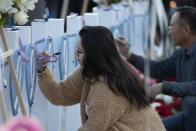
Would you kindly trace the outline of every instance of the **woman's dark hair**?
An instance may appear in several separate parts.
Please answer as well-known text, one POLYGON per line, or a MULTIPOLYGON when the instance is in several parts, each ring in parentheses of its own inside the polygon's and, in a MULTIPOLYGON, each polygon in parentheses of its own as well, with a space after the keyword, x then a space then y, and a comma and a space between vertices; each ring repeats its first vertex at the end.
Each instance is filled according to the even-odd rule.
POLYGON ((134 74, 129 68, 127 64, 128 63, 123 62, 122 58, 121 58, 116 45, 112 32, 108 29, 104 27, 100 26, 85 26, 80 30, 79 34, 81 38, 81 42, 84 50, 83 69, 82 74, 84 79, 85 78, 93 78, 98 81, 99 77, 100 76, 104 76, 106 79, 109 87, 113 92, 122 94, 126 97, 130 104, 137 104, 138 109, 140 109, 145 106, 149 105, 145 98, 145 92, 137 78, 134 74))
POLYGON ((196 8, 189 6, 180 6, 182 7, 178 7, 176 10, 179 14, 179 18, 185 22, 190 28, 192 33, 195 34, 196 34, 196 8))

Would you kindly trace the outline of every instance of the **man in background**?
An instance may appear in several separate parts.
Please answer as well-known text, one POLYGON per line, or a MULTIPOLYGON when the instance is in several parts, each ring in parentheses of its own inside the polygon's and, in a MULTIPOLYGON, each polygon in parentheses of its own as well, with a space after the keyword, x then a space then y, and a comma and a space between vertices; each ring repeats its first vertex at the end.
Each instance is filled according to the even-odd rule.
MULTIPOLYGON (((179 7, 173 15, 170 22, 169 31, 170 36, 171 34, 171 39, 174 45, 180 46, 181 48, 177 50, 169 57, 159 61, 150 61, 150 76, 154 78, 160 79, 164 79, 173 77, 177 77, 177 81, 160 83, 153 85, 150 92, 151 97, 154 98, 158 94, 162 93, 168 95, 182 97, 182 102, 181 109, 182 107, 182 112, 176 115, 167 117, 162 120, 167 130, 168 131, 196 131, 196 72, 196 9, 192 7, 179 7)), ((144 58, 129 52, 128 44, 124 38, 125 37, 120 37, 120 40, 117 40, 118 47, 120 52, 126 57, 128 62, 135 66, 138 69, 144 73, 144 58)))

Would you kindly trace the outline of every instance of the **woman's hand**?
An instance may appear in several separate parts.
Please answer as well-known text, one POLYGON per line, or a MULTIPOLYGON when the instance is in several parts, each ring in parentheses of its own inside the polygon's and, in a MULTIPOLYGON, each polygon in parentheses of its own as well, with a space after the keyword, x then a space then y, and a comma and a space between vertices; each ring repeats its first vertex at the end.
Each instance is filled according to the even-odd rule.
POLYGON ((47 59, 50 59, 50 55, 47 51, 43 50, 41 53, 42 56, 38 56, 38 72, 40 72, 40 73, 44 71, 47 65, 47 59), (44 55, 45 59, 42 59, 44 55))

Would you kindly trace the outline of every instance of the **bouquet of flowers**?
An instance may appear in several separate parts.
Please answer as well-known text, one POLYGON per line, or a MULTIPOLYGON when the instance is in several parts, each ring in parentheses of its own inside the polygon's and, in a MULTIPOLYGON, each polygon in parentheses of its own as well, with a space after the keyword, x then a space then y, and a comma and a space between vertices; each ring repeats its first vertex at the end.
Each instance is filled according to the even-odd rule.
POLYGON ((39 0, 0 0, 0 26, 4 24, 6 21, 9 15, 13 16, 14 20, 14 23, 17 23, 19 25, 23 25, 27 23, 28 21, 28 16, 27 14, 28 10, 33 10, 35 7, 35 3, 39 2, 37 1, 39 0))
POLYGON ((179 112, 180 112, 181 108, 181 102, 180 98, 176 97, 173 97, 165 95, 160 95, 157 97, 156 98, 153 103, 152 106, 157 112, 160 116, 162 118, 167 117, 173 115, 174 115, 179 112))

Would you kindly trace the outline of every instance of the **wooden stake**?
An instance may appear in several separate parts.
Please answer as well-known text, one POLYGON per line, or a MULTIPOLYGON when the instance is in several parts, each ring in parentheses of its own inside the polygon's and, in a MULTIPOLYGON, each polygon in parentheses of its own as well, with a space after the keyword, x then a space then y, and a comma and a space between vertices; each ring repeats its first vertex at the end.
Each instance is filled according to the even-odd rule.
POLYGON ((82 11, 81 9, 81 14, 82 16, 85 12, 86 13, 88 6, 89 0, 83 0, 82 11))
POLYGON ((60 18, 61 18, 65 19, 67 14, 68 8, 69 0, 63 0, 63 6, 62 6, 60 18))
MULTIPOLYGON (((16 76, 12 61, 10 56, 7 57, 7 58, 10 70, 14 83, 15 86, 14 86, 16 90, 16 94, 17 94, 20 107, 23 115, 26 115, 26 113, 23 100, 21 95, 19 86, 16 76)), ((0 26, 0 33, 2 40, 5 52, 6 51, 8 51, 8 47, 4 32, 3 27, 4 26, 0 26)))
POLYGON ((0 54, 0 59, 2 59, 6 58, 14 53, 14 51, 15 50, 11 49, 9 50, 1 55, 0 54))
MULTIPOLYGON (((2 116, 4 124, 7 120, 6 106, 5 103, 3 93, 3 91, 0 91, 0 105, 2 112, 2 116)), ((0 59, 2 59, 6 58, 14 53, 13 49, 8 50, 7 52, 4 52, 1 56, 0 54, 0 59)))
POLYGON ((3 122, 5 123, 7 120, 6 107, 4 100, 3 94, 4 93, 0 91, 0 106, 2 110, 2 114, 3 122))

